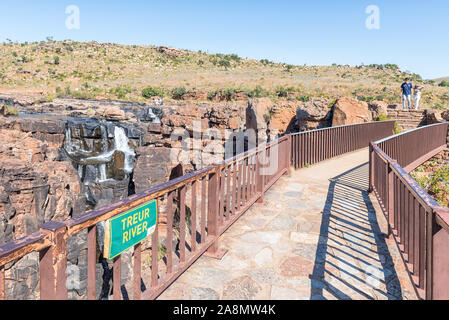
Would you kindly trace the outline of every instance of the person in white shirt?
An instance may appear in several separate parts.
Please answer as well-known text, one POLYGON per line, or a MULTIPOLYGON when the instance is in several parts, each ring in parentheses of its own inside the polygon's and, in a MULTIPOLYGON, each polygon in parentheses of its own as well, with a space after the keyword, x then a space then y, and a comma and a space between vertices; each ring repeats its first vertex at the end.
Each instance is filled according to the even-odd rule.
POLYGON ((422 94, 422 90, 424 87, 420 85, 416 84, 414 88, 414 95, 415 109, 418 110, 419 108, 421 98, 422 94))

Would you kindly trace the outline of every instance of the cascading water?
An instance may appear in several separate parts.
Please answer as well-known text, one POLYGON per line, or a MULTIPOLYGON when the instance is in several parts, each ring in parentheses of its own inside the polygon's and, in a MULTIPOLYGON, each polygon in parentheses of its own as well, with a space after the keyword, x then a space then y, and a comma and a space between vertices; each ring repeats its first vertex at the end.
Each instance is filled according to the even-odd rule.
POLYGON ((135 155, 135 153, 133 149, 129 147, 129 141, 124 129, 120 127, 115 127, 114 139, 115 143, 115 150, 123 152, 125 156, 124 161, 124 166, 123 170, 128 174, 132 173, 135 155))

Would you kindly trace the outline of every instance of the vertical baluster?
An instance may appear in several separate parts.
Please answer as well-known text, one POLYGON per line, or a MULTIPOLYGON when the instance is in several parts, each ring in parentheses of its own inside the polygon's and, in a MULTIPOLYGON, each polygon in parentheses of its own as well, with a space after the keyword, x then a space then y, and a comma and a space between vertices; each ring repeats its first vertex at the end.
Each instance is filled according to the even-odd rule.
POLYGON ((133 287, 134 291, 133 298, 135 300, 141 300, 141 295, 142 291, 141 284, 141 248, 142 246, 140 242, 139 244, 138 244, 134 246, 133 259, 133 274, 134 280, 133 287))
POLYGON ((180 220, 180 243, 179 247, 180 253, 180 263, 184 263, 186 254, 185 255, 186 245, 186 208, 185 204, 186 192, 186 186, 182 186, 179 190, 179 194, 180 202, 179 200, 180 220))
POLYGON ((5 295, 6 297, 5 290, 5 271, 4 266, 0 266, 0 300, 5 300, 5 295))
POLYGON ((247 197, 246 199, 247 193, 246 195, 247 179, 247 171, 246 160, 245 158, 242 162, 242 205, 246 205, 247 197))
POLYGON ((202 185, 201 208, 201 244, 204 244, 206 239, 206 211, 207 191, 207 178, 203 177, 202 181, 202 185))
POLYGON ((226 220, 229 221, 231 213, 231 178, 232 180, 231 165, 227 166, 227 170, 226 187, 226 220))
POLYGON ((409 192, 409 214, 408 241, 408 260, 411 265, 413 265, 414 258, 413 237, 413 233, 415 225, 414 220, 415 199, 414 199, 413 195, 409 192))
POLYGON ((97 251, 96 244, 96 235, 97 229, 95 225, 88 228, 88 254, 87 252, 88 258, 88 289, 87 287, 88 300, 96 300, 96 256, 97 251))
POLYGON ((426 228, 425 225, 426 221, 425 220, 426 216, 426 212, 424 208, 420 205, 419 208, 419 270, 418 274, 419 280, 419 288, 424 289, 425 273, 425 262, 426 264, 425 257, 425 240, 426 242, 425 235, 426 228))
POLYGON ((399 220, 400 200, 400 195, 398 183, 398 178, 396 174, 394 174, 394 199, 395 208, 394 209, 394 229, 396 232, 396 234, 398 234, 399 226, 399 220))
POLYGON ((226 179, 225 172, 225 167, 218 169, 219 179, 219 201, 218 222, 218 228, 222 228, 224 224, 223 223, 225 216, 224 210, 225 204, 225 177, 226 179))
MULTIPOLYGON (((152 235, 151 245, 152 249, 152 257, 151 278, 151 287, 155 289, 158 285, 158 264, 159 242, 159 238, 158 234, 159 226, 159 215, 157 218, 155 231, 152 235)), ((159 212, 159 206, 156 211, 159 212)))
POLYGON ((237 196, 238 188, 237 190, 238 177, 237 166, 237 162, 234 162, 232 167, 233 172, 232 195, 232 215, 234 215, 236 214, 237 202, 237 196))
POLYGON ((419 231, 420 227, 419 214, 420 207, 419 203, 416 198, 415 200, 414 198, 414 209, 413 213, 414 219, 413 242, 413 274, 418 277, 419 271, 419 231))
POLYGON ((237 198, 237 206, 236 211, 239 211, 241 207, 241 203, 242 187, 242 164, 238 164, 237 167, 238 168, 237 171, 237 193, 236 200, 237 198))
POLYGON ((168 193, 167 202, 167 242, 166 240, 167 250, 166 256, 167 262, 167 274, 171 274, 173 270, 173 215, 174 217, 173 209, 173 205, 174 191, 168 193))
POLYGON ((409 262, 408 252, 409 244, 408 240, 409 232, 409 192, 408 188, 404 185, 404 201, 405 205, 404 214, 404 236, 403 240, 404 246, 404 252, 407 256, 407 261, 409 262))
POLYGON ((191 212, 191 244, 192 252, 196 252, 197 242, 197 236, 196 238, 197 230, 197 180, 196 180, 192 182, 191 187, 191 195, 192 199, 191 212))
POLYGON ((404 228, 404 224, 405 204, 405 187, 402 182, 401 180, 400 183, 400 194, 401 198, 400 211, 400 228, 399 232, 400 242, 403 246, 404 244, 404 233, 405 235, 404 228))
POLYGON ((121 255, 115 258, 114 257, 113 266, 113 299, 116 300, 121 300, 121 255))

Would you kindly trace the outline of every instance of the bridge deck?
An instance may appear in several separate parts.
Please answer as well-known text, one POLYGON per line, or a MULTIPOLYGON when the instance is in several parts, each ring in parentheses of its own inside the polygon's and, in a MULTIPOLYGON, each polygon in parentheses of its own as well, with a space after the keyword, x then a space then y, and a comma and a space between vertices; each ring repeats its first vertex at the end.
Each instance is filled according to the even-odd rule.
POLYGON ((220 261, 203 256, 163 293, 160 299, 245 299, 275 300, 280 299, 417 299, 399 253, 393 241, 385 238, 386 222, 374 198, 368 195, 368 150, 364 149, 305 169, 292 172, 292 177, 283 177, 265 194, 265 204, 256 204, 220 238, 220 247, 227 249, 229 253, 220 261))

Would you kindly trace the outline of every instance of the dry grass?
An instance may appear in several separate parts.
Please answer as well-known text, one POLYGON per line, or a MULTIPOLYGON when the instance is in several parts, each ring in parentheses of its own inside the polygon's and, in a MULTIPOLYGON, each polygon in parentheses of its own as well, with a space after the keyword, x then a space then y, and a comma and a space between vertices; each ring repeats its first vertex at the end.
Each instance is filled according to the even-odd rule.
MULTIPOLYGON (((51 41, 27 44, 0 44, 0 91, 5 92, 30 93, 39 93, 51 100, 58 96, 73 96, 79 98, 99 98, 129 100, 143 102, 147 100, 142 96, 142 89, 149 86, 161 88, 170 99, 170 91, 177 87, 191 91, 207 93, 231 88, 246 91, 253 95, 266 95, 277 98, 282 91, 295 91, 300 97, 321 97, 336 98, 342 96, 360 97, 365 100, 381 99, 391 103, 399 103, 400 85, 406 74, 394 68, 381 68, 377 66, 294 66, 240 58, 235 55, 217 55, 181 50, 164 51, 157 47, 147 46, 129 46, 110 44, 66 42, 55 42, 51 41), (254 91, 258 86, 259 92, 254 91)), ((440 87, 437 83, 418 81, 425 85, 423 100, 423 108, 430 107, 449 108, 449 89, 440 87)))

